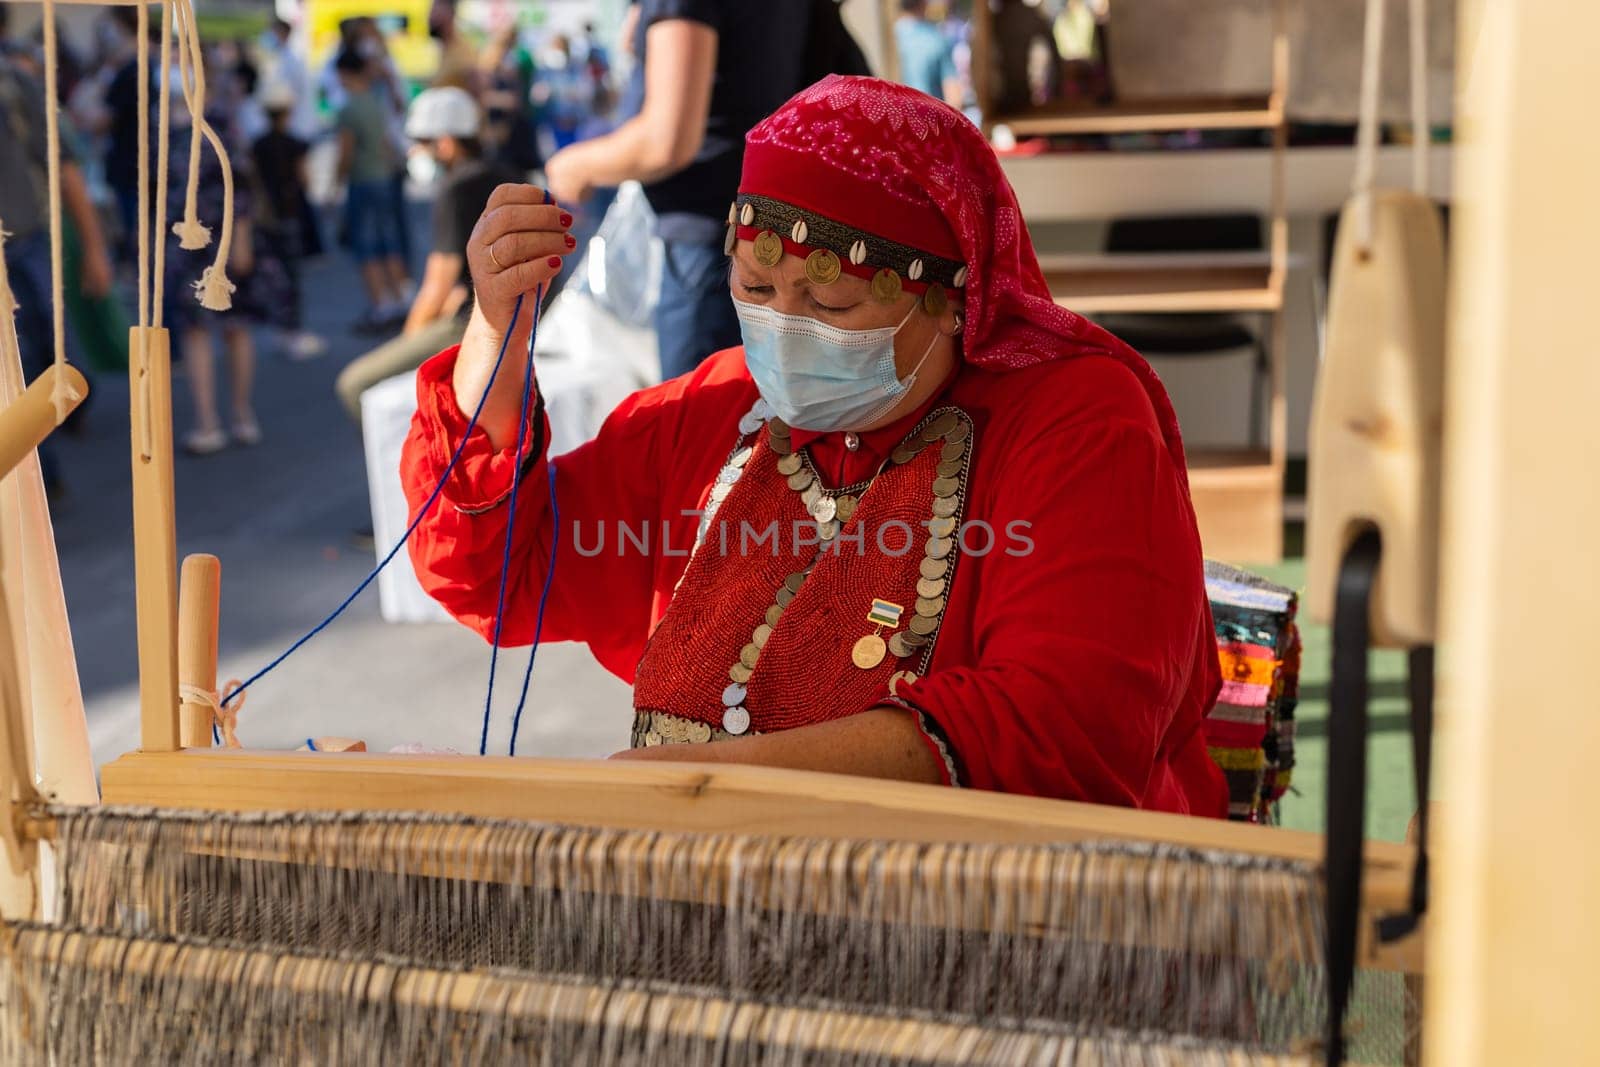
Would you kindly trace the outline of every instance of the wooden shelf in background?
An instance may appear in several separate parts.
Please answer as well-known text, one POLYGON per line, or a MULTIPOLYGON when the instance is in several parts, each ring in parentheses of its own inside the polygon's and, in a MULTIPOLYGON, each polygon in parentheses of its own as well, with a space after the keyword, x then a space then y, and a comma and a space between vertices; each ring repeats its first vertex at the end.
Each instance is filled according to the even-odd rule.
POLYGON ((1284 120, 1283 108, 1269 94, 1243 97, 1154 99, 1130 100, 1102 107, 1073 104, 1045 104, 1020 113, 990 116, 991 126, 1005 125, 1016 136, 1082 135, 1174 131, 1194 129, 1264 129, 1279 126, 1284 120))
POLYGON ((1273 563, 1282 558, 1283 472, 1266 450, 1202 450, 1192 450, 1188 456, 1190 485, 1205 557, 1242 565, 1273 563))
POLYGON ((1040 262, 1051 292, 1058 303, 1082 314, 1125 312, 1195 312, 1276 311, 1282 307, 1282 294, 1267 253, 1214 254, 1194 255, 1074 255, 1041 257, 1040 262))

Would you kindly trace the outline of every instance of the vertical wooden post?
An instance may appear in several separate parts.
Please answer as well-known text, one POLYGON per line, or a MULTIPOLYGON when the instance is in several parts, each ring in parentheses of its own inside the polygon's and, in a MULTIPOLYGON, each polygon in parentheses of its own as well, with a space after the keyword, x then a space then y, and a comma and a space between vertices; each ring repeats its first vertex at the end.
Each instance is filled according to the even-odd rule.
MULTIPOLYGON (((179 680, 181 685, 213 694, 217 689, 217 668, 220 589, 220 562, 214 555, 194 554, 184 558, 180 577, 178 621, 179 657, 179 680)), ((184 748, 209 748, 212 738, 213 709, 207 704, 183 698, 180 703, 180 723, 181 743, 184 748)))
POLYGON ((130 333, 130 362, 133 522, 142 751, 176 751, 179 745, 177 623, 177 577, 169 335, 165 329, 134 327, 130 333))
POLYGON ((0 587, 0 918, 12 921, 38 918, 39 876, 37 844, 23 837, 19 815, 23 804, 38 802, 28 728, 32 714, 21 693, 21 677, 12 630, 11 607, 0 587))
POLYGON ((1595 482, 1600 361, 1594 358, 1594 249, 1600 246, 1600 144, 1582 133, 1600 89, 1592 43, 1600 36, 1600 5, 1465 0, 1458 7, 1456 140, 1449 343, 1446 382, 1437 765, 1446 817, 1441 823, 1429 914, 1425 1063, 1441 1067, 1600 1063, 1600 996, 1595 969, 1600 950, 1600 849, 1594 841, 1600 794, 1594 787, 1600 739, 1593 665, 1600 604, 1600 494, 1595 482))
POLYGON ((970 76, 973 83, 976 105, 981 115, 981 128, 986 139, 993 139, 995 100, 993 84, 992 17, 987 0, 975 0, 972 7, 970 76))

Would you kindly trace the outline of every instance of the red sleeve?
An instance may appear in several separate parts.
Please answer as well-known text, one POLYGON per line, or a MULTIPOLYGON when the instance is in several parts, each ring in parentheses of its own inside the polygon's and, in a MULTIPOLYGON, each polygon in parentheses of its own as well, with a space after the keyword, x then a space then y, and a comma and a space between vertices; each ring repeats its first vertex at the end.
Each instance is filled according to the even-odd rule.
MULTIPOLYGON (((630 681, 649 631, 654 578, 647 553, 592 552, 596 530, 627 520, 636 526, 660 513, 660 484, 644 457, 655 456, 661 403, 649 390, 625 401, 607 421, 596 439, 557 459, 556 497, 561 523, 556 568, 544 619, 543 640, 585 640, 606 668, 630 681), (574 541, 575 534, 591 542, 586 555, 574 541)), ((488 639, 493 632, 514 466, 513 448, 495 449, 484 431, 475 427, 441 496, 412 537, 409 553, 422 586, 459 620, 488 639)), ((517 502, 502 644, 531 644, 552 542, 547 460, 548 424, 541 416, 535 456, 525 470, 517 502)), ((413 516, 435 489, 467 427, 451 385, 457 349, 452 347, 424 364, 418 374, 418 409, 402 454, 402 481, 413 516)))
MULTIPOLYGON (((926 677, 897 687, 898 696, 930 718, 951 748, 962 785, 1094 802, 1221 814, 1226 804, 1220 777, 1206 763, 1198 723, 1216 688, 1215 656, 1206 661, 1198 635, 1210 628, 1198 535, 1178 469, 1151 419, 1123 418, 1066 424, 1046 417, 1012 440, 1000 442, 1005 454, 985 487, 975 483, 967 520, 982 519, 995 529, 995 549, 981 556, 965 548, 946 621, 970 622, 970 632, 940 633, 941 648, 926 677), (1008 533, 1008 523, 1028 523, 1017 529, 1033 546, 1008 533), (940 657, 961 665, 940 668, 940 657)), ((982 545, 976 533, 964 545, 982 545)))

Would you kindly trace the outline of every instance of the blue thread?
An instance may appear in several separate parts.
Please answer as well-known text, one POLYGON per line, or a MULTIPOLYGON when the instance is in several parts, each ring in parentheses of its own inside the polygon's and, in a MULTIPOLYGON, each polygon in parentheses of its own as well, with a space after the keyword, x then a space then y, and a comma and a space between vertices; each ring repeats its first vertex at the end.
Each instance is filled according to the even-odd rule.
POLYGON ((552 538, 547 571, 537 610, 535 631, 519 699, 514 716, 508 755, 515 756, 517 739, 522 715, 527 697, 537 651, 541 640, 545 609, 555 571, 559 541, 560 521, 556 489, 556 463, 552 460, 547 463, 549 501, 552 518, 552 538))
MULTIPOLYGON (((528 434, 529 413, 533 389, 533 350, 539 310, 542 305, 544 288, 542 284, 537 288, 534 318, 535 328, 530 334, 525 365, 524 386, 514 453, 513 480, 507 507, 507 522, 494 628, 491 643, 491 658, 479 752, 480 756, 487 754, 488 737, 492 716, 492 704, 498 656, 503 628, 506 591, 508 584, 515 530, 516 507, 522 481, 523 453, 528 434)), ((553 572, 553 566, 547 570, 547 587, 549 574, 553 572)), ((520 702, 516 713, 520 716, 521 706, 520 702)), ((534 650, 538 648, 536 636, 534 650)))
MULTIPOLYGON (((487 385, 451 458, 436 487, 399 540, 378 564, 336 609, 312 629, 293 643, 288 649, 254 674, 222 701, 223 707, 233 701, 252 685, 281 664, 304 645, 323 631, 345 611, 388 565, 406 543, 437 502, 456 467, 475 428, 501 366, 520 313, 523 297, 519 295, 514 305, 511 323, 502 342, 487 385)), ((536 316, 534 329, 536 334, 537 320, 536 316)))

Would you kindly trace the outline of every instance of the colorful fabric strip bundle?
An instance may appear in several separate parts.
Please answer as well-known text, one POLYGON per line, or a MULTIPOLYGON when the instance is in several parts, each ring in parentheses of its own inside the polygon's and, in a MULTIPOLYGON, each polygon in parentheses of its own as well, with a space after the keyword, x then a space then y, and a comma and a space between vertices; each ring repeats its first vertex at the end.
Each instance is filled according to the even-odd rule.
POLYGON ((1271 822, 1272 807, 1289 787, 1293 764, 1294 712, 1297 703, 1301 644, 1295 620, 1297 600, 1295 592, 1233 567, 1207 561, 1206 582, 1214 620, 1223 683, 1219 698, 1205 725, 1209 753, 1224 772, 1229 787, 1229 818, 1242 821, 1271 822))

